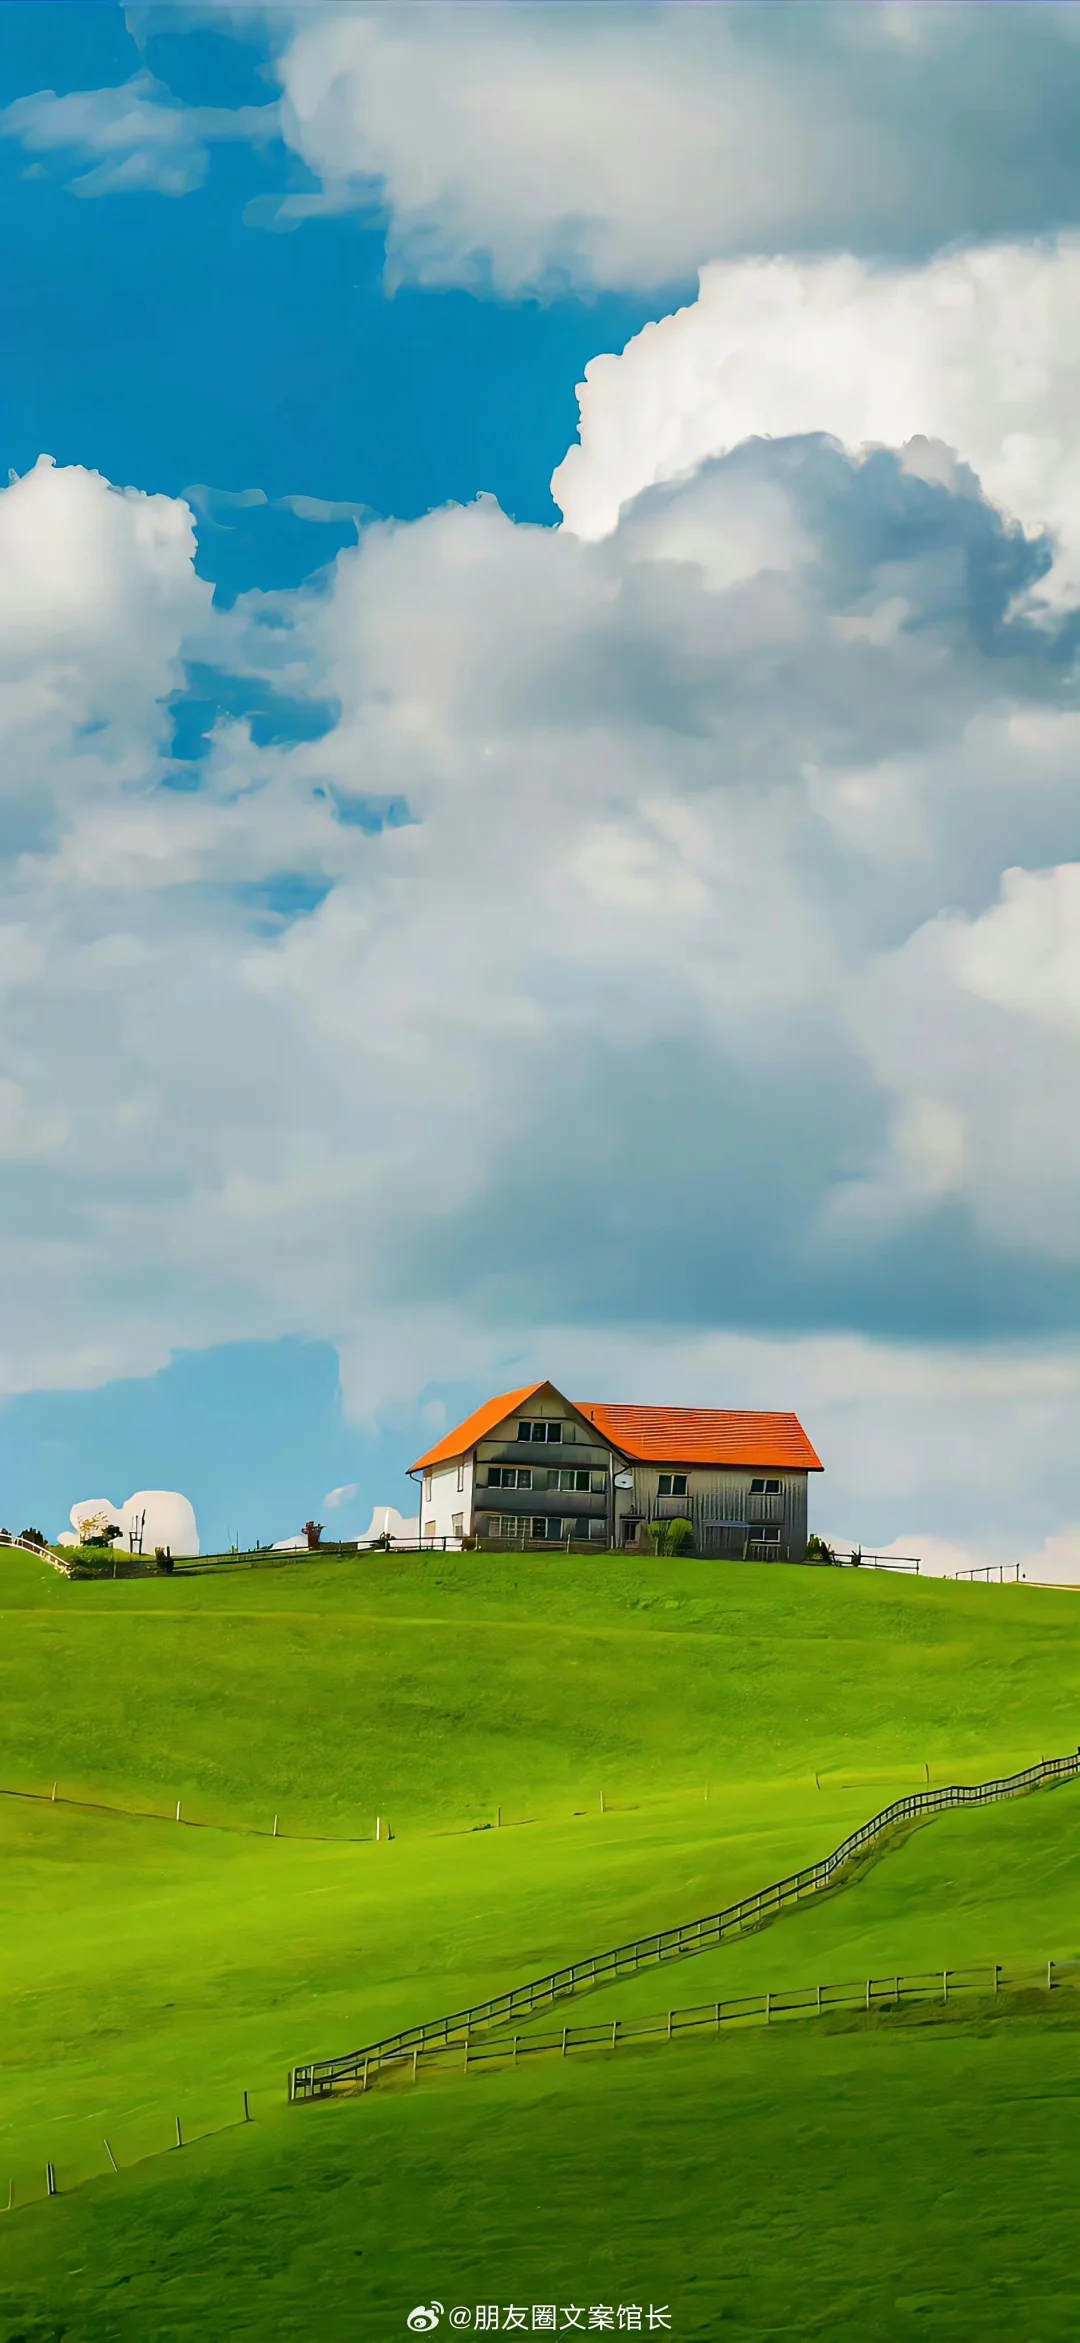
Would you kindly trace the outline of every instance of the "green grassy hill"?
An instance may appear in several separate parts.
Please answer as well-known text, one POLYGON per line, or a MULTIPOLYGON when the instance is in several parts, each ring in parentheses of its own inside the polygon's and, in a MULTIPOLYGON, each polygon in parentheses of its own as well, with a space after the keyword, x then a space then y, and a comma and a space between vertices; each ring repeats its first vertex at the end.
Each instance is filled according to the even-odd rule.
MULTIPOLYGON (((0 1789, 61 1792, 57 1804, 0 1796, 1 2205, 14 2178, 16 2215, 0 2232, 0 2343, 21 2334, 98 2336, 403 2334, 404 2311, 425 2292, 468 2301, 402 2248, 423 2215, 440 2250, 463 2268, 460 2229, 525 2238, 532 2137, 551 2169, 580 2170, 584 2211, 565 2237, 597 2269, 588 2206, 605 2206, 606 2249, 631 2244, 650 2206, 652 2087, 600 2066, 555 2081, 485 2078, 470 2098, 438 2083, 351 2108, 284 2109, 285 2069, 544 1972, 561 1961, 713 1908, 828 1850, 853 1824, 926 1777, 978 1779, 1080 1741, 1080 1611, 1069 1593, 646 1558, 382 1557, 223 1577, 84 1584, 12 1552, 0 1558, 0 1789), (282 2309, 308 2261, 301 2234, 345 2256, 343 2277, 306 2302, 306 2327, 282 2309), (490 2199, 450 2175, 486 2170, 486 2107, 514 2177, 490 2199), (187 2135, 237 2120, 248 2088, 257 2122, 176 2156, 164 2155, 179 2111, 187 2135), (361 2172, 382 2225, 367 2246, 343 2243, 361 2172), (179 2299, 170 2224, 181 2218, 202 2274, 179 2299), (89 2193, 21 2211, 51 2156, 63 2190, 88 2180, 89 2193), (120 2256, 145 2274, 142 2295, 97 2279, 120 2256), (299 2230, 281 2219, 282 2193, 311 2192, 299 2230), (196 2170, 213 2177, 213 2210, 191 2213, 196 2170), (146 1818, 177 1802, 202 1829, 146 1818), (75 1798, 134 1808, 144 1818, 86 1811, 75 1798), (125 2171, 103 2180, 106 2135, 125 2171), (359 2281, 376 2325, 355 2325, 359 2281), (69 2240, 46 2273, 46 2240, 69 2240), (396 1832, 375 1844, 376 1813, 396 1832)), ((613 2013, 864 1969, 1080 1952, 1075 1850, 1080 1791, 1069 1789, 928 1825, 851 1887, 754 1938, 589 2001, 613 2013)), ((970 2031, 901 2049, 884 2032, 828 2048, 798 2027, 763 2048, 744 2040, 735 2066, 676 2049, 662 2093, 673 2186, 715 2204, 718 2077, 742 2075, 749 2160, 804 2168, 826 2073, 830 2153, 859 2193, 858 2108, 877 2107, 874 2060, 900 2059, 912 2124, 935 2075, 972 2056, 970 2031)), ((1038 2063, 1049 2036, 1021 2020, 999 2023, 977 2069, 1003 2140, 1018 2026, 1038 2063)), ((760 2235, 803 2222, 794 2197, 763 2197, 760 2235)), ((732 2336, 786 2332, 734 2307, 732 2336)))

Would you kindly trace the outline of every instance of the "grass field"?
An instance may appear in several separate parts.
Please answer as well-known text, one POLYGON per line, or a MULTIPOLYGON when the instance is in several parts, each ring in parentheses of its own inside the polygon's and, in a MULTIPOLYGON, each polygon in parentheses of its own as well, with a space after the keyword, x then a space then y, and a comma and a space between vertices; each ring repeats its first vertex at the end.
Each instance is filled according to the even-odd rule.
MULTIPOLYGON (((1080 2173, 1060 2108, 1077 2038, 1066 2013, 942 2031, 888 2030, 666 2051, 663 2084, 648 2050, 618 2066, 441 2084, 335 2109, 283 2107, 287 2066, 481 1997, 588 1951, 714 1908, 819 1854, 901 1788, 1004 1771, 1080 1740, 1080 1615, 1072 1594, 646 1558, 399 1557, 218 1578, 81 1584, 10 1552, 0 1560, 0 1787, 61 1793, 57 1805, 0 1797, 1 2207, 13 2178, 16 2213, 0 2226, 0 2337, 298 2336, 311 2343, 404 2333, 404 2311, 426 2291, 451 2302, 527 2293, 609 2302, 619 2259, 649 2236, 648 2301, 681 2291, 683 2334, 871 2336, 929 2332, 912 2286, 850 2251, 872 2193, 915 2158, 917 2188, 890 2231, 893 2258, 939 2169, 939 2200, 920 2247, 943 2276, 969 2221, 954 2172, 964 2128, 1019 2172, 1046 2096, 1037 2186, 1052 2206, 1060 2172, 1080 2173), (830 2324, 794 2323, 783 2264, 813 2255, 832 2286, 830 2324), (193 1821, 281 1828, 278 1839, 144 1818, 180 1800, 193 1821), (187 2136, 229 2123, 219 2137, 166 2155, 178 2111, 187 2136), (36 2205, 47 2157, 71 2196, 36 2205), (131 1806, 142 1818, 88 1811, 64 1798, 131 1806), (734 2213, 756 2170, 756 2215, 734 2213), (102 2179, 107 2135, 123 2171, 102 2179), (865 2170, 866 2125, 883 2162, 865 2170), (257 2121, 238 2126, 245 2086, 257 2121), (374 1843, 377 1812, 397 1835, 374 1843)), ((615 2014, 879 1968, 1080 1953, 1075 1854, 1080 1791, 1070 1788, 929 1824, 848 1888, 740 1944, 591 1996, 581 2012, 615 2014)), ((1040 2326, 996 2325, 996 2245, 975 2298, 948 2287, 934 2332, 1039 2343, 1062 2332, 1048 2277, 1040 2326)), ((1057 2267, 1030 2219, 1022 2253, 1057 2267)))

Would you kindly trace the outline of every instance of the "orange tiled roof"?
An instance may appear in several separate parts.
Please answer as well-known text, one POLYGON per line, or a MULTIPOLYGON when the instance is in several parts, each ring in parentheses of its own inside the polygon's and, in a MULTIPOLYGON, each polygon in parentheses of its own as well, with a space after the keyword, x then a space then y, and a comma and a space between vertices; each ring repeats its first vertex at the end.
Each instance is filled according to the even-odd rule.
POLYGON ((475 1444, 519 1407, 548 1386, 544 1381, 494 1397, 445 1436, 418 1460, 410 1470, 428 1469, 439 1463, 455 1459, 467 1453, 475 1444))
POLYGON ((670 1464, 713 1464, 771 1470, 824 1470, 795 1414, 711 1409, 650 1407, 625 1404, 575 1403, 579 1413, 592 1420, 605 1439, 633 1460, 670 1464))
MULTIPOLYGON (((795 1414, 711 1409, 675 1408, 572 1402, 579 1414, 593 1421, 604 1439, 632 1460, 669 1464, 725 1465, 772 1471, 793 1470, 821 1471, 821 1463, 795 1414)), ((413 1472, 459 1458, 536 1394, 555 1387, 543 1381, 492 1398, 415 1462, 413 1472)))

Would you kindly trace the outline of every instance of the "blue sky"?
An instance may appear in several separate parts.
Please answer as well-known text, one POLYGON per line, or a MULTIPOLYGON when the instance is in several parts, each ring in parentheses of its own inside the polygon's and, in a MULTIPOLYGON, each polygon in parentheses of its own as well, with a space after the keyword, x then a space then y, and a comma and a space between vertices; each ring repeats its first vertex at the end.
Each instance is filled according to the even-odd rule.
POLYGON ((1075 1040, 1068 1003, 1076 935, 1075 716, 1080 480, 1071 457, 1078 378, 1075 12, 866 9, 63 7, 13 4, 0 22, 0 169, 6 232, 0 299, 0 516, 5 1000, 0 1142, 8 1231, 0 1512, 56 1531, 76 1498, 161 1484, 191 1495, 205 1546, 286 1536, 343 1487, 327 1523, 355 1533, 376 1502, 406 1503, 409 1458, 485 1392, 548 1371, 582 1396, 798 1407, 827 1462, 822 1525, 868 1540, 1067 1557, 1079 1506, 1064 1429, 1076 1400, 1075 1040), (1027 1463, 1004 1457, 1022 1420, 1027 1463))

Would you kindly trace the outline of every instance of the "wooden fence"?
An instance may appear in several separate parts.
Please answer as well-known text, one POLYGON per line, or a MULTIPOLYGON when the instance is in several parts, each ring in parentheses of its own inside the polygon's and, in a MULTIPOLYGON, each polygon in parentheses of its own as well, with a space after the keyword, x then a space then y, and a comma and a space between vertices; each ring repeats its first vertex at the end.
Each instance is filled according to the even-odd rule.
POLYGON ((368 2055, 349 2091, 365 2092, 380 2079, 416 2078, 423 2072, 444 2071, 448 2061, 459 2060, 461 2073, 482 2064, 518 2066, 534 2054, 562 2055, 581 2050, 608 2053, 632 2044, 717 2034, 727 2027, 857 2013, 891 2014, 920 2005, 952 2006, 959 1998, 975 1996, 984 2001, 1010 1991, 1035 1989, 1047 1992, 1080 1981, 1080 1960, 1053 1961, 1009 1969, 997 1962, 912 1974, 893 1973, 854 1981, 761 1992, 639 2017, 617 2018, 528 2035, 465 2036, 464 2041, 368 2055))
POLYGON ((729 1937, 756 1930, 786 1909, 827 1890, 877 1842, 906 1825, 949 1809, 992 1803, 1075 1778, 1080 1771, 1080 1750, 1062 1758, 1045 1759, 1013 1776, 977 1785, 952 1785, 929 1789, 897 1799, 841 1842, 840 1846, 820 1861, 716 1913, 591 1956, 462 2011, 405 2030, 349 2053, 296 2066, 290 2073, 290 2099, 317 2099, 356 2084, 366 2069, 439 2047, 462 2046, 476 2030, 500 2025, 593 1986, 703 1951, 729 1937))

